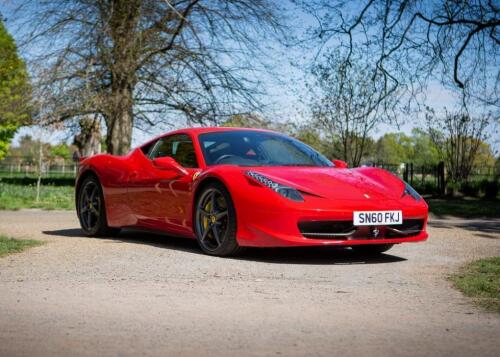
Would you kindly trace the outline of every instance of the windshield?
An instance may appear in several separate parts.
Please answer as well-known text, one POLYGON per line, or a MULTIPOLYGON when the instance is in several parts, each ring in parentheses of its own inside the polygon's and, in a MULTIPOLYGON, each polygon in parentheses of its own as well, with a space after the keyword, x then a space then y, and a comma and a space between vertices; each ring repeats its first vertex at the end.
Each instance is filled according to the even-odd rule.
POLYGON ((226 131, 201 134, 199 139, 205 160, 207 165, 230 164, 242 166, 313 166, 328 167, 333 165, 330 161, 310 147, 299 141, 283 135, 267 132, 238 130, 234 131, 226 131))

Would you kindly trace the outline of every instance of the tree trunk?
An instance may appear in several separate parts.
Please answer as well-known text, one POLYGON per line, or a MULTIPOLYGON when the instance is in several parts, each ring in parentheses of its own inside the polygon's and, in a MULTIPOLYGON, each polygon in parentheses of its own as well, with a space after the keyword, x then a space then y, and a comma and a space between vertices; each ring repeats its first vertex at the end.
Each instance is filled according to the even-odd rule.
POLYGON ((109 29, 113 45, 110 51, 111 62, 110 69, 112 80, 110 87, 111 91, 108 98, 105 113, 107 128, 107 152, 116 155, 124 155, 129 151, 131 144, 133 121, 133 95, 136 82, 136 72, 139 59, 140 37, 137 33, 142 0, 130 0, 126 1, 112 0, 108 8, 104 9, 103 19, 109 16, 109 29), (106 13, 109 9, 110 14, 106 13))
POLYGON ((126 155, 130 149, 131 143, 133 123, 133 100, 132 96, 133 90, 131 86, 128 85, 124 88, 118 89, 113 95, 112 102, 111 100, 112 106, 109 110, 107 117, 107 135, 106 140, 107 148, 107 152, 114 155, 126 155))
POLYGON ((80 131, 74 138, 74 143, 77 147, 81 156, 83 157, 87 157, 101 153, 101 135, 100 122, 97 116, 93 118, 89 117, 82 118, 79 122, 80 131))
POLYGON ((43 144, 40 137, 39 144, 39 151, 37 176, 36 197, 36 202, 37 204, 40 200, 41 183, 43 164, 43 144))

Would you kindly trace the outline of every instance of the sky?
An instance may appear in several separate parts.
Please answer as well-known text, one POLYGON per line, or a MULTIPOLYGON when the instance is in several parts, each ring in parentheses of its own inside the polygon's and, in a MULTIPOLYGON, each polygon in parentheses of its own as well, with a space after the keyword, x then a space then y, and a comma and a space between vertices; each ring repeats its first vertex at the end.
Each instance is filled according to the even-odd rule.
MULTIPOLYGON (((270 56, 269 60, 278 63, 275 67, 274 74, 262 74, 261 80, 265 90, 269 94, 265 99, 270 108, 268 112, 269 119, 280 121, 285 121, 289 119, 299 122, 307 120, 307 107, 302 100, 308 95, 305 82, 304 72, 289 63, 297 59, 305 59, 309 55, 298 49, 284 48, 274 40, 267 44, 270 56)), ((426 104, 434 108, 438 113, 442 111, 444 107, 452 107, 457 101, 451 92, 437 82, 431 82, 426 91, 426 104)), ((372 136, 377 138, 388 132, 401 131, 409 134, 413 128, 423 125, 421 118, 400 118, 398 128, 393 125, 381 124, 374 131, 372 136)), ((309 26, 314 25, 314 18, 297 9, 289 12, 290 20, 297 35, 305 32, 309 26)), ((145 132, 134 128, 132 145, 137 146, 149 139, 162 133, 165 128, 153 128, 145 132)), ((6 26, 15 39, 19 39, 20 33, 15 33, 17 29, 12 22, 8 20, 8 15, 16 1, 0 0, 0 12, 7 18, 6 26)), ((71 142, 70 134, 66 132, 43 132, 44 140, 53 143, 64 141, 71 142)), ((14 139, 13 143, 15 146, 23 135, 40 136, 40 129, 25 127, 19 130, 14 139)), ((497 139, 491 141, 497 151, 500 147, 497 139)), ((24 50, 21 48, 21 56, 25 56, 24 50)), ((29 50, 36 51, 36 47, 29 50)))

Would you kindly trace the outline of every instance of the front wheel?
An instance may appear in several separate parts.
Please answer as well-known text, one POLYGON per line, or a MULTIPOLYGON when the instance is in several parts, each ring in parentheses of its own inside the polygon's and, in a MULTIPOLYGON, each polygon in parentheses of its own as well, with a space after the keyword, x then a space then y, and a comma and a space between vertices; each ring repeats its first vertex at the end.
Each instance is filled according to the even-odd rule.
POLYGON ((353 251, 368 255, 375 255, 380 254, 387 251, 392 248, 393 244, 378 244, 374 245, 362 245, 352 246, 353 251))
POLYGON ((93 176, 89 176, 81 183, 77 196, 77 212, 81 227, 84 232, 87 236, 109 236, 118 234, 121 230, 118 228, 112 228, 107 225, 106 210, 105 212, 104 198, 101 186, 97 178, 93 176))
POLYGON ((223 184, 215 182, 206 186, 199 195, 196 202, 195 221, 195 232, 197 240, 204 253, 217 256, 228 256, 237 254, 241 252, 243 248, 239 246, 236 237, 236 214, 232 200, 229 193, 223 184))

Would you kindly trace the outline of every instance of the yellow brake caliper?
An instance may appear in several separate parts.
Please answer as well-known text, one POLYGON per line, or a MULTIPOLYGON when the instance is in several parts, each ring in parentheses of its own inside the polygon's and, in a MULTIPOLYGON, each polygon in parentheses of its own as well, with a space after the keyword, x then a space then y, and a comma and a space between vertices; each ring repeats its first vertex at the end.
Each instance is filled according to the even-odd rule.
MULTIPOLYGON (((205 232, 206 230, 207 228, 208 230, 209 222, 209 217, 206 215, 204 215, 203 218, 203 227, 205 232)), ((205 212, 211 212, 211 201, 208 201, 204 208, 205 212)))

